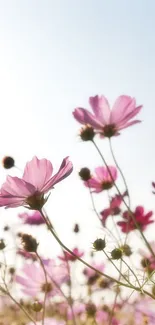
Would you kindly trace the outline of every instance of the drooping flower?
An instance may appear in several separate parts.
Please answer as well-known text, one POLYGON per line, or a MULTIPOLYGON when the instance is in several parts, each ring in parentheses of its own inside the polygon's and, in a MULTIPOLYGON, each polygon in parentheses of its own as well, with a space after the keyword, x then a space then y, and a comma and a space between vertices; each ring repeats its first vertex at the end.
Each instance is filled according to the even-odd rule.
POLYGON ((115 196, 111 198, 109 208, 104 209, 100 214, 101 214, 101 220, 104 227, 106 222, 106 221, 108 217, 108 216, 113 215, 111 216, 118 215, 119 215, 121 211, 120 207, 124 197, 125 196, 127 195, 127 192, 125 192, 121 195, 117 194, 115 196))
POLYGON ((20 214, 18 214, 18 216, 24 224, 33 225, 40 225, 45 223, 44 219, 42 217, 41 213, 38 211, 34 211, 33 214, 29 214, 25 212, 20 214))
POLYGON ((22 287, 22 292, 32 297, 37 297, 38 295, 45 294, 45 291, 48 297, 54 296, 58 294, 61 295, 61 291, 59 289, 64 282, 65 284, 68 280, 68 273, 66 268, 65 265, 56 265, 54 261, 53 260, 49 260, 44 266, 46 271, 47 276, 47 280, 46 282, 45 275, 43 269, 40 265, 34 264, 27 264, 23 266, 22 272, 25 276, 16 275, 15 280, 16 278, 16 282, 20 284, 23 288, 22 287))
POLYGON ((131 214, 130 212, 126 211, 125 211, 122 216, 124 220, 125 221, 120 221, 116 223, 121 227, 122 232, 127 233, 128 233, 133 230, 137 229, 137 225, 139 226, 142 231, 144 231, 148 225, 154 222, 154 220, 151 220, 153 213, 154 212, 150 211, 149 212, 145 214, 144 212, 144 208, 141 206, 137 206, 135 210, 136 211, 131 214), (133 215, 133 217, 131 216, 133 215))
POLYGON ((59 259, 63 261, 71 261, 73 262, 77 260, 77 258, 78 257, 81 257, 84 255, 84 252, 79 250, 78 248, 74 248, 73 251, 73 253, 77 256, 77 257, 76 257, 69 253, 70 252, 65 251, 64 254, 65 255, 59 256, 58 257, 59 259))
POLYGON ((27 163, 25 168, 24 173, 22 178, 8 176, 5 183, 2 186, 0 192, 0 206, 12 207, 25 206, 31 209, 36 210, 40 210, 48 199, 43 196, 51 189, 53 189, 54 185, 61 181, 68 176, 69 176, 73 169, 72 164, 67 157, 63 160, 61 165, 58 171, 55 175, 51 177, 53 171, 53 167, 50 161, 43 159, 39 160, 36 156, 31 161, 27 163))
POLYGON ((117 170, 116 168, 112 166, 108 166, 108 168, 106 167, 99 167, 95 168, 95 176, 91 176, 91 178, 87 181, 84 182, 85 186, 91 188, 95 193, 99 193, 104 190, 109 190, 114 184, 117 178, 117 170))
POLYGON ((123 95, 117 98, 111 110, 107 99, 103 96, 100 97, 97 95, 89 98, 89 103, 92 109, 94 114, 91 113, 86 109, 79 107, 74 110, 73 115, 78 122, 85 125, 89 125, 98 133, 103 137, 107 137, 109 138, 113 136, 119 135, 119 132, 123 129, 140 122, 139 120, 132 120, 139 112, 143 106, 136 107, 136 101, 135 99, 125 95, 123 95))

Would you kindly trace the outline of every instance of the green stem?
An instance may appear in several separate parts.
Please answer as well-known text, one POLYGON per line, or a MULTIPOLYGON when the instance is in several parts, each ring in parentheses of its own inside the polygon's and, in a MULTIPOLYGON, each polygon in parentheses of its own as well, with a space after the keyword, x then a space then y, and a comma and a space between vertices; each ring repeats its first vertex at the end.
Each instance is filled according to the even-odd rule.
MULTIPOLYGON (((47 221, 42 211, 43 210, 39 210, 44 220, 48 227, 48 228, 56 240, 60 245, 62 247, 78 260, 83 264, 88 267, 95 271, 96 272, 101 275, 118 284, 118 285, 125 286, 125 287, 133 289, 138 292, 141 292, 141 289, 138 287, 136 287, 131 284, 131 285, 121 282, 114 278, 113 278, 105 273, 104 273, 100 271, 95 268, 79 257, 75 254, 65 245, 63 243, 56 234, 53 228, 47 221)), ((154 299, 154 296, 150 293, 145 290, 143 290, 143 294, 144 293, 154 299)))
POLYGON ((122 200, 127 209, 130 214, 132 219, 134 222, 136 227, 139 231, 147 247, 151 253, 154 258, 155 258, 155 254, 152 249, 152 248, 148 242, 140 227, 135 218, 135 217, 130 208, 127 204, 122 195, 114 179, 113 178, 111 171, 108 166, 107 163, 104 158, 100 150, 96 144, 94 140, 92 140, 92 142, 94 145, 99 154, 107 169, 111 178, 113 181, 113 183, 118 193, 122 198, 122 200))

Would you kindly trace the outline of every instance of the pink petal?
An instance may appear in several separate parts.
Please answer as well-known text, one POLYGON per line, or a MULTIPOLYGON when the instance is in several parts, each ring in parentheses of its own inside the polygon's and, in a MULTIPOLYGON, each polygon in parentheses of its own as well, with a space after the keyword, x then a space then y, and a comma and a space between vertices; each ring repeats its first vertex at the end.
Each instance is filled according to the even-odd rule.
POLYGON ((39 288, 28 288, 27 286, 27 289, 22 289, 22 292, 27 295, 31 297, 37 297, 37 293, 38 295, 40 293, 38 289, 39 288))
POLYGON ((124 116, 124 114, 128 112, 129 113, 135 106, 135 100, 132 98, 131 97, 122 95, 123 96, 118 97, 116 100, 112 109, 111 116, 111 124, 117 124, 124 116))
POLYGON ((118 121, 117 126, 121 127, 138 114, 142 108, 142 106, 141 106, 134 108, 133 111, 128 114, 125 114, 123 118, 118 121))
POLYGON ((5 206, 6 206, 6 208, 16 207, 21 206, 24 204, 23 198, 15 197, 1 197, 0 195, 0 207, 5 206))
POLYGON ((85 186, 89 188, 95 188, 96 192, 98 192, 102 191, 101 182, 100 182, 96 179, 94 178, 92 178, 88 181, 84 182, 85 186))
POLYGON ((142 123, 141 122, 140 120, 134 120, 134 121, 127 123, 126 123, 120 127, 118 126, 119 131, 120 130, 125 128, 129 128, 128 127, 138 123, 142 123))
POLYGON ((89 98, 89 102, 97 119, 103 124, 109 124, 110 120, 110 109, 108 101, 104 96, 99 97, 98 94, 97 96, 91 97, 89 98))
POLYGON ((5 197, 12 196, 20 198, 25 198, 34 194, 35 190, 34 186, 17 177, 15 177, 7 176, 6 182, 2 185, 1 190, 0 196, 2 197, 3 196, 5 197))
POLYGON ((65 178, 69 176, 73 170, 73 166, 71 162, 69 161, 69 157, 65 157, 67 158, 63 159, 62 163, 57 173, 45 184, 44 185, 43 189, 42 187, 42 192, 44 192, 44 193, 48 191, 52 188, 53 188, 54 185, 61 181, 65 178))
POLYGON ((53 167, 50 161, 46 159, 42 159, 40 160, 36 157, 34 157, 31 161, 27 163, 25 168, 24 170, 23 179, 31 184, 32 184, 35 186, 36 190, 40 191, 44 186, 47 182, 51 176, 53 171, 53 167))
POLYGON ((82 108, 76 108, 74 112, 73 111, 73 115, 77 121, 83 124, 88 124, 92 126, 92 127, 96 129, 100 129, 103 128, 103 124, 92 114, 87 110, 82 108))
POLYGON ((97 176, 97 179, 101 182, 103 182, 104 178, 105 180, 106 168, 102 166, 101 167, 97 167, 95 168, 95 172, 97 176))

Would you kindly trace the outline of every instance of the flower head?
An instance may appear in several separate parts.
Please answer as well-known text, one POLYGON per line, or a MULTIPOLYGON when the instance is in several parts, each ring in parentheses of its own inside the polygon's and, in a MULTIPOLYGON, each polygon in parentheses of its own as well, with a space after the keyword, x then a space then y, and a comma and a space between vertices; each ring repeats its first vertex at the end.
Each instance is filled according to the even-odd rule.
POLYGON ((40 210, 48 199, 43 196, 51 189, 53 189, 54 185, 56 184, 68 176, 69 176, 73 169, 72 163, 69 161, 68 157, 63 160, 61 165, 58 171, 55 175, 51 177, 53 171, 53 167, 50 161, 43 159, 39 160, 36 156, 31 161, 27 163, 25 168, 24 173, 22 178, 8 176, 5 183, 2 186, 0 192, 0 206, 12 207, 25 206, 31 209, 36 210, 40 210))
POLYGON ((106 221, 108 217, 108 216, 113 215, 111 216, 118 215, 119 215, 121 211, 120 207, 124 197, 125 196, 128 194, 126 192, 121 195, 116 194, 115 196, 111 198, 109 208, 104 209, 100 214, 101 214, 101 220, 104 227, 106 222, 106 221))
POLYGON ((33 214, 29 214, 25 212, 20 214, 18 214, 18 216, 22 221, 24 224, 33 225, 38 225, 45 224, 45 222, 41 215, 42 214, 38 211, 34 211, 33 214))
POLYGON ((113 185, 117 178, 117 170, 115 167, 109 166, 108 167, 99 167, 95 168, 95 171, 96 175, 91 177, 89 180, 84 182, 85 186, 90 188, 94 189, 94 192, 98 193, 104 190, 108 190, 108 189, 112 188, 113 185))
POLYGON ((132 120, 139 112, 143 106, 136 107, 136 103, 135 99, 125 95, 123 95, 117 98, 113 106, 112 110, 111 110, 107 99, 103 96, 100 97, 98 95, 89 98, 89 102, 94 114, 91 113, 86 109, 79 107, 74 110, 73 115, 78 122, 85 125, 89 125, 98 133, 103 137, 107 137, 109 138, 113 136, 119 135, 119 132, 123 129, 140 122, 139 120, 132 120))
POLYGON ((123 217, 124 221, 120 221, 116 223, 121 227, 122 232, 127 233, 133 230, 137 229, 137 225, 142 229, 140 230, 144 231, 148 225, 154 222, 154 220, 151 220, 153 213, 154 212, 150 211, 149 212, 145 214, 144 212, 144 208, 141 206, 137 206, 135 210, 135 212, 133 212, 133 218, 130 212, 126 211, 123 213, 123 217), (135 222, 134 220, 135 218, 135 222))
POLYGON ((46 293, 48 297, 54 296, 58 294, 61 295, 61 293, 59 289, 59 285, 60 286, 68 280, 68 275, 67 270, 64 265, 55 265, 55 263, 53 260, 49 260, 49 263, 45 264, 44 265, 47 275, 47 281, 46 281, 44 272, 42 267, 39 265, 33 263, 31 264, 25 264, 22 270, 23 275, 25 276, 16 275, 16 282, 20 284, 23 288, 22 289, 23 293, 27 294, 27 295, 32 297, 36 297, 39 295, 46 293))

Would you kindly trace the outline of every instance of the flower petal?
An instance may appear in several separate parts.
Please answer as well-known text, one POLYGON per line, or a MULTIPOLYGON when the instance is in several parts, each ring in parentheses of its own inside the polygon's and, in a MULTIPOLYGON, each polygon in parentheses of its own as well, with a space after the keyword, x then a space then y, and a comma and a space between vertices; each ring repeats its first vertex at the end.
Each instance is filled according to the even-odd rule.
POLYGON ((89 102, 97 119, 103 124, 109 124, 110 122, 110 109, 108 101, 104 96, 99 97, 98 94, 97 96, 91 97, 89 98, 89 102))
POLYGON ((53 171, 53 167, 50 161, 46 159, 42 159, 40 160, 36 157, 34 157, 31 161, 27 163, 25 168, 24 170, 23 179, 31 184, 32 184, 35 186, 36 190, 40 191, 51 176, 53 171))
POLYGON ((7 176, 6 182, 2 185, 1 190, 0 196, 3 197, 3 196, 6 197, 12 196, 20 198, 25 198, 31 195, 35 192, 35 190, 34 186, 17 177, 7 176))
POLYGON ((43 189, 42 187, 42 192, 46 193, 48 191, 52 188, 53 188, 54 185, 61 181, 65 178, 69 176, 73 170, 73 166, 71 162, 70 160, 69 162, 69 157, 65 157, 67 158, 64 158, 60 167, 57 173, 45 184, 44 185, 43 189))
POLYGON ((15 197, 7 196, 9 197, 1 197, 0 195, 0 207, 6 206, 4 207, 8 208, 22 206, 24 203, 23 198, 15 197))
POLYGON ((135 100, 132 98, 131 97, 122 95, 117 98, 113 106, 111 114, 111 124, 116 124, 121 120, 123 119, 125 114, 129 114, 135 107, 135 100))
POLYGON ((77 121, 83 124, 88 124, 92 126, 93 128, 98 129, 102 129, 103 127, 103 123, 102 123, 92 114, 87 110, 83 108, 79 108, 81 107, 74 109, 73 115, 77 121))

